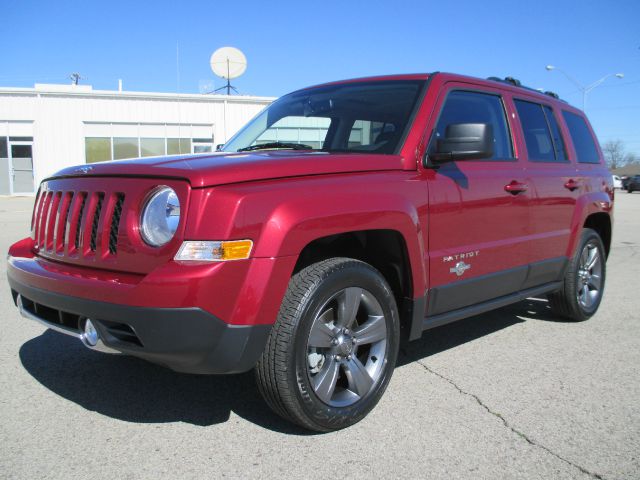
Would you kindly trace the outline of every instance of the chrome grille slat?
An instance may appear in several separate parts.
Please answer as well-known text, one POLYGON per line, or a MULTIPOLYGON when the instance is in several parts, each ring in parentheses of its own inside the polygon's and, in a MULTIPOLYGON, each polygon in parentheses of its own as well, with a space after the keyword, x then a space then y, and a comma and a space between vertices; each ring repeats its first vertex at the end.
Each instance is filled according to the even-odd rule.
POLYGON ((104 193, 97 193, 97 203, 93 213, 90 242, 90 248, 92 252, 95 252, 97 248, 97 236, 99 223, 104 197, 104 193))
POLYGON ((75 238, 74 240, 75 250, 80 250, 81 229, 82 225, 82 220, 86 204, 86 199, 87 201, 88 194, 82 191, 82 201, 77 218, 76 223, 75 238))
POLYGON ((125 196, 123 193, 108 193, 104 191, 79 191, 64 189, 51 189, 44 184, 34 204, 32 228, 35 247, 45 254, 75 258, 95 256, 104 259, 115 256, 118 249, 118 238, 125 196))
POLYGON ((109 231, 109 250, 110 254, 115 255, 117 252, 117 244, 119 227, 125 195, 121 193, 116 194, 117 200, 112 214, 111 223, 109 231))
POLYGON ((43 197, 42 207, 39 213, 39 218, 37 222, 37 236, 36 245, 40 248, 44 248, 44 239, 46 226, 52 194, 52 192, 46 192, 43 197))

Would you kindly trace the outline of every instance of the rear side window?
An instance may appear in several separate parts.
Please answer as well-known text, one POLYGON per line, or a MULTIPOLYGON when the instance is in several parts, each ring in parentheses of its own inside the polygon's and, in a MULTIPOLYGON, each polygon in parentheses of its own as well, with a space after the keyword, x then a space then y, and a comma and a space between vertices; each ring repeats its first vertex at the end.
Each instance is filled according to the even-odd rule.
POLYGON ((511 142, 507 126, 504 109, 501 98, 496 95, 466 91, 453 91, 448 94, 437 123, 433 145, 435 147, 438 139, 444 139, 447 126, 454 124, 473 123, 486 123, 492 125, 494 136, 494 147, 493 156, 488 160, 507 160, 513 158, 511 142))
POLYGON ((594 139, 588 127, 584 118, 569 111, 562 111, 563 115, 576 151, 577 159, 579 163, 584 163, 599 164, 600 160, 594 139))
POLYGON ((544 106, 543 108, 550 128, 554 145, 555 154, 558 161, 567 161, 568 159, 566 152, 565 144, 557 122, 552 109, 548 106, 544 106))
POLYGON ((529 160, 535 162, 562 162, 567 160, 563 141, 556 121, 550 108, 539 104, 521 100, 515 100, 515 103, 521 123, 524 135, 529 160))

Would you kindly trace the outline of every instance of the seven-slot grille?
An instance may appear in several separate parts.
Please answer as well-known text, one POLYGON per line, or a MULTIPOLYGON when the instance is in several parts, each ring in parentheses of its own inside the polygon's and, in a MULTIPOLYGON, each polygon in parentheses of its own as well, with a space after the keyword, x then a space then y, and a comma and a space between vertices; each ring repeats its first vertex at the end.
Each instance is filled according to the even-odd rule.
POLYGON ((32 237, 38 250, 45 253, 74 257, 78 257, 95 255, 100 243, 99 238, 102 232, 108 232, 108 244, 101 246, 103 256, 113 256, 117 254, 120 223, 125 196, 122 192, 107 195, 103 192, 73 191, 60 191, 43 189, 39 192, 35 203, 32 224, 32 237))

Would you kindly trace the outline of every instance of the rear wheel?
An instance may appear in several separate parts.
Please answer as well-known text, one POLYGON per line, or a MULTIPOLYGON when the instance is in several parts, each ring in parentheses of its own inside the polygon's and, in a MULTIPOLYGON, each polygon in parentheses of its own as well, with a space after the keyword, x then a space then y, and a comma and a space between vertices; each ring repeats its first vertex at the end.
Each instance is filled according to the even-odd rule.
POLYGON ((336 258, 312 264, 292 277, 279 314, 264 352, 256 367, 256 377, 260 391, 271 408, 281 416, 306 428, 318 431, 331 431, 349 426, 364 418, 380 399, 391 377, 397 356, 399 339, 399 322, 397 308, 392 291, 380 273, 368 264, 353 259, 336 258))
POLYGON ((553 293, 548 296, 551 308, 554 314, 573 321, 582 321, 591 317, 597 310, 601 301, 605 284, 606 270, 606 262, 604 246, 599 235, 593 229, 583 229, 580 243, 574 256, 571 260, 564 277, 563 286, 559 291, 553 293))

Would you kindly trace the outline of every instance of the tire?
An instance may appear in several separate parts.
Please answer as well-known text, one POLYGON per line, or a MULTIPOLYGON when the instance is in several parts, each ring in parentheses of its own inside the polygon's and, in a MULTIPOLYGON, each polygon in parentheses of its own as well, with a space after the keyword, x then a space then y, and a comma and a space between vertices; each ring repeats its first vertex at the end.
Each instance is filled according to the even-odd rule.
POLYGON ((267 404, 280 416, 307 429, 322 432, 337 430, 353 425, 365 417, 375 406, 383 394, 392 375, 398 353, 399 337, 399 315, 392 291, 382 275, 374 268, 363 262, 346 258, 334 258, 310 265, 293 276, 290 281, 277 318, 264 351, 255 369, 258 387, 267 404))
POLYGON ((549 302, 553 313, 558 316, 573 321, 583 321, 595 314, 601 302, 606 280, 606 259, 604 246, 600 237, 596 231, 584 228, 582 232, 581 238, 575 253, 568 266, 564 277, 562 289, 548 295, 549 302))

